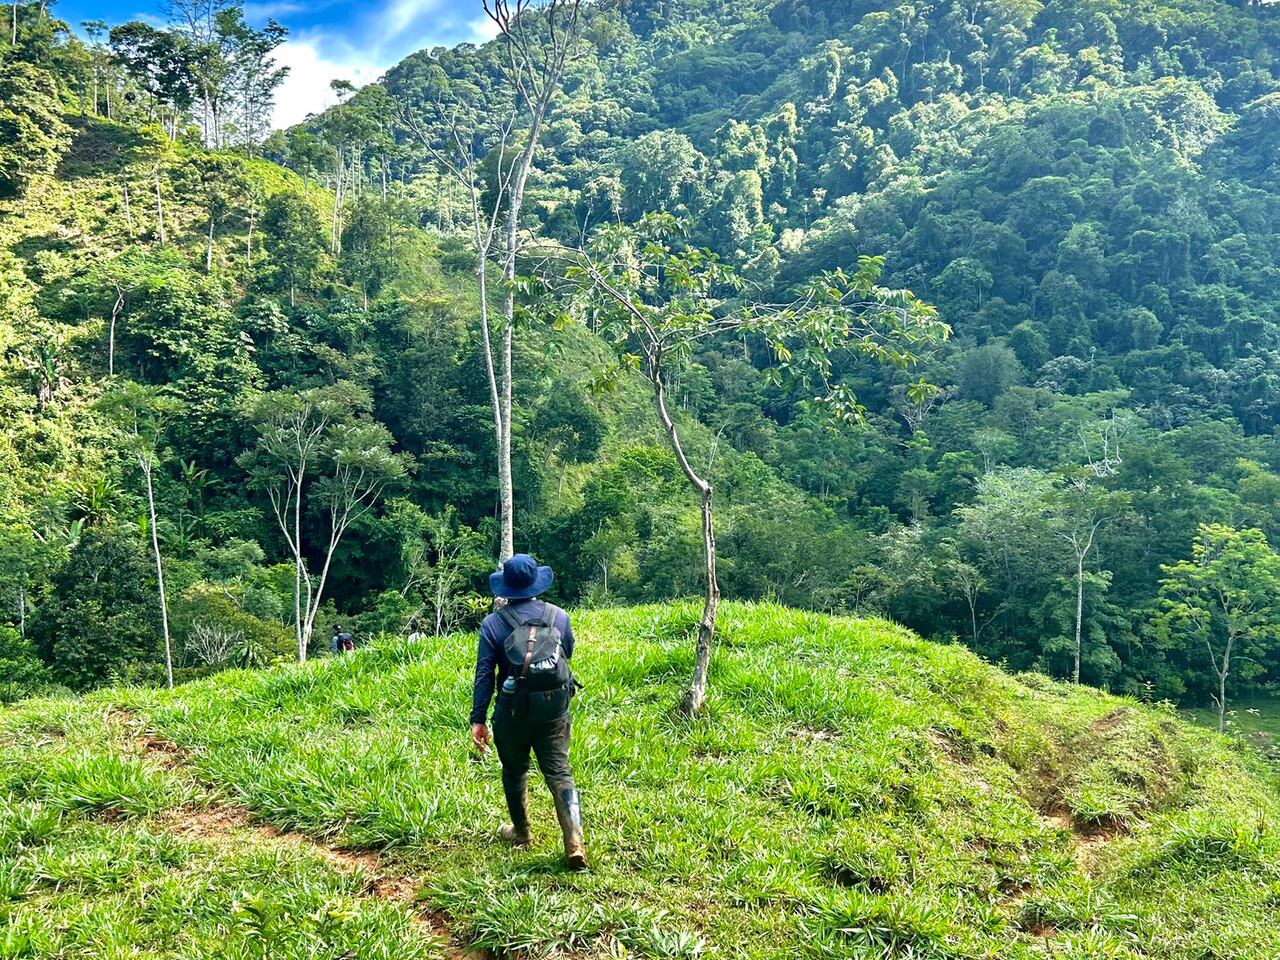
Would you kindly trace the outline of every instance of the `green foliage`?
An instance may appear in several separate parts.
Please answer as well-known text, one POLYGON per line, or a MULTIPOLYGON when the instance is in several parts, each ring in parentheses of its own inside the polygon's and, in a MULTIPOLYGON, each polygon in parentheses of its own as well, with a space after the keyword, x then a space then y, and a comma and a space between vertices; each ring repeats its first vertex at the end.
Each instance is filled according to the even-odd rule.
POLYGON ((51 175, 70 142, 70 129, 61 116, 57 91, 53 78, 43 71, 19 60, 0 60, 0 148, 0 198, 20 194, 34 182, 51 175))
POLYGON ((53 666, 57 678, 74 686, 97 685, 110 679, 135 662, 155 662, 159 640, 159 601, 154 585, 154 574, 136 532, 120 527, 106 526, 87 529, 71 550, 66 564, 53 578, 51 598, 40 609, 31 629, 44 659, 53 666))
POLYGON ((17 631, 0 626, 0 679, 0 703, 12 703, 25 698, 43 694, 54 686, 51 672, 39 658, 33 645, 19 635, 17 631))
MULTIPOLYGON (((1275 403, 1278 33, 1271 7, 1201 0, 1090 8, 928 2, 903 9, 816 0, 753 0, 735 5, 672 0, 592 10, 537 152, 525 208, 526 274, 626 228, 648 212, 680 218, 688 235, 657 237, 682 264, 643 295, 716 334, 689 338, 664 358, 666 399, 689 458, 716 489, 721 583, 727 597, 774 597, 808 608, 883 612, 933 638, 956 637, 995 660, 1115 688, 1201 706, 1220 694, 1195 642, 1157 625, 1163 569, 1185 561, 1202 522, 1280 536, 1280 472, 1275 403), (1080 564, 1068 535, 1087 510, 1071 500, 1082 483, 1100 522, 1080 564), (894 317, 920 316, 920 299, 938 307, 920 328, 893 328, 894 317), (998 488, 1017 476, 1037 478, 1002 508, 998 488), (910 341, 941 322, 954 332, 945 344, 910 341), (877 310, 831 311, 832 297, 877 310)), ((11 166, 42 185, 0 203, 0 530, 0 579, 0 620, 14 627, 57 603, 55 581, 78 534, 95 525, 135 526, 145 507, 119 426, 97 402, 112 375, 182 400, 157 440, 167 459, 156 477, 157 531, 175 597, 216 584, 263 625, 292 621, 293 553, 246 458, 259 434, 246 412, 259 396, 288 397, 341 382, 368 397, 362 438, 415 460, 393 492, 485 556, 493 553, 494 455, 465 200, 422 145, 448 140, 450 116, 475 121, 476 160, 489 190, 497 184, 492 125, 509 104, 499 42, 417 53, 304 126, 274 135, 254 161, 255 118, 272 86, 274 28, 247 29, 235 9, 193 33, 131 23, 74 35, 37 5, 18 5, 18 41, 2 67, 41 135, 10 139, 11 166), (238 543, 259 551, 231 573, 219 551, 238 543)), ((624 368, 597 377, 612 346, 635 355, 638 342, 604 310, 574 328, 546 329, 521 281, 512 440, 520 544, 557 566, 559 601, 654 600, 698 590, 699 523, 653 428, 649 386, 624 368)), ((403 542, 380 505, 349 527, 333 557, 323 603, 371 630, 407 628, 426 596, 404 594, 403 542)), ((1280 643, 1268 637, 1229 673, 1226 696, 1254 701, 1280 678, 1280 643)), ((329 517, 319 495, 301 517, 307 569, 319 572, 329 517)), ((483 564, 468 562, 446 607, 464 624, 484 593, 483 564)))
POLYGON ((290 631, 279 622, 265 619, 245 609, 255 598, 242 587, 234 592, 225 585, 197 581, 172 601, 173 630, 180 646, 184 666, 204 666, 216 668, 231 666, 260 666, 288 657, 291 652, 290 631))
POLYGON ((1237 530, 1221 524, 1200 525, 1190 559, 1166 566, 1160 589, 1165 608, 1156 621, 1156 630, 1193 651, 1206 653, 1209 665, 1218 683, 1213 698, 1219 712, 1219 730, 1223 730, 1223 717, 1227 708, 1227 682, 1234 669, 1255 677, 1265 669, 1262 660, 1268 643, 1276 638, 1277 599, 1280 594, 1280 560, 1260 530, 1237 530))
POLYGON ((314 207, 305 199, 295 194, 283 193, 272 197, 267 205, 263 220, 263 227, 267 247, 273 258, 273 264, 288 285, 290 304, 295 305, 297 288, 307 289, 320 266, 323 249, 323 240, 318 216, 314 207))

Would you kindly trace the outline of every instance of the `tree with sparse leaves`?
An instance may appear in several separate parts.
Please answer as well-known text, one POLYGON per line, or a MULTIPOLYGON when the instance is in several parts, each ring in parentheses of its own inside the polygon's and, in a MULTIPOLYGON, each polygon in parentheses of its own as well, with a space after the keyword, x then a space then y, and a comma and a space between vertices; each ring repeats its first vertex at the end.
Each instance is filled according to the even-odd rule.
POLYGON ((265 490, 288 547, 294 570, 294 622, 298 662, 305 662, 334 557, 347 531, 375 508, 387 486, 404 476, 408 458, 391 450, 392 438, 387 429, 370 418, 372 402, 367 390, 342 381, 331 386, 263 394, 253 399, 247 412, 258 434, 255 446, 240 458, 258 488, 265 490), (323 519, 319 572, 313 572, 307 520, 310 511, 318 511, 323 519))
MULTIPOLYGON (((719 597, 712 485, 689 457, 667 395, 671 380, 689 360, 695 348, 717 338, 754 334, 769 343, 776 361, 772 371, 778 383, 811 391, 835 424, 860 424, 864 411, 851 387, 835 376, 835 359, 842 355, 854 355, 895 366, 911 366, 923 351, 947 338, 949 331, 933 310, 908 291, 883 288, 877 282, 882 265, 878 258, 863 258, 854 274, 836 271, 814 279, 791 303, 769 304, 744 299, 745 284, 733 268, 709 251, 687 245, 681 221, 667 214, 649 214, 636 225, 603 226, 585 250, 568 253, 568 265, 557 272, 543 271, 553 288, 562 278, 570 285, 571 312, 612 345, 623 365, 641 372, 652 389, 657 416, 684 475, 700 500, 705 581, 704 605, 696 642, 694 671, 680 711, 695 716, 705 703, 719 597)), ((916 392, 930 389, 921 382, 916 392)))

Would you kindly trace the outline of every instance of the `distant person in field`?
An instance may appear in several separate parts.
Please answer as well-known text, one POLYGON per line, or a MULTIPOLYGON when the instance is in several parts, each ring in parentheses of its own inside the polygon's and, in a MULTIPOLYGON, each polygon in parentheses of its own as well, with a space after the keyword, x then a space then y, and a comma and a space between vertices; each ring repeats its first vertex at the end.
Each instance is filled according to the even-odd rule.
POLYGON ((491 740, 486 718, 496 685, 499 691, 493 714, 493 739, 502 767, 502 782, 511 822, 500 829, 501 838, 521 847, 531 841, 527 801, 527 784, 531 750, 552 795, 563 836, 566 863, 573 870, 587 866, 581 826, 579 797, 568 760, 571 732, 570 705, 576 686, 569 664, 575 641, 566 611, 537 598, 553 584, 553 571, 526 554, 518 554, 505 561, 502 570, 490 576, 492 594, 507 603, 484 620, 480 632, 471 717, 473 745, 485 753, 491 740))
POLYGON ((354 639, 352 634, 343 630, 341 625, 334 625, 331 646, 334 655, 339 655, 354 650, 354 639))

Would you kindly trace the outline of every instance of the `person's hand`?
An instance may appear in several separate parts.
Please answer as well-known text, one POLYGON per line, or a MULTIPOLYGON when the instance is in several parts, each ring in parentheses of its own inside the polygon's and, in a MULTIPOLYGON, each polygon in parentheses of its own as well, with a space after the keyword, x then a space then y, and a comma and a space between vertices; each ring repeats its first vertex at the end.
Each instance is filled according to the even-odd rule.
POLYGON ((486 724, 482 723, 477 723, 472 725, 471 732, 472 742, 476 749, 482 754, 487 753, 491 739, 489 730, 486 724))

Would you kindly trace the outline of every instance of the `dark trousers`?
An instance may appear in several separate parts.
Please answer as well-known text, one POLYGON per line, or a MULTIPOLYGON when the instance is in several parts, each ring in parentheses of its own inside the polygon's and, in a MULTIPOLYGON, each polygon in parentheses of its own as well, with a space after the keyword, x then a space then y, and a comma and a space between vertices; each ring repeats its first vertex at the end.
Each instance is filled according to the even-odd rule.
POLYGON ((530 751, 535 755, 542 774, 554 798, 562 790, 575 788, 569 760, 569 749, 571 734, 571 719, 567 709, 558 715, 546 720, 531 720, 526 709, 521 709, 516 698, 499 697, 493 718, 494 743, 501 763, 504 789, 511 795, 525 789, 530 763, 530 751))

